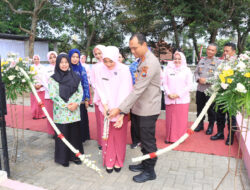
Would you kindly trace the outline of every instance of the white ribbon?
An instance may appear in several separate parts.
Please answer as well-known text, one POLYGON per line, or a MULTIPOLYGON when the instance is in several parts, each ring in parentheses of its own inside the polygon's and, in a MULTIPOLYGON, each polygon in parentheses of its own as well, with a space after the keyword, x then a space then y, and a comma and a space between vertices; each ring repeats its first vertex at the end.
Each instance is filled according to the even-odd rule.
MULTIPOLYGON (((205 106, 200 114, 191 127, 192 132, 193 131, 195 130, 202 119, 203 117, 206 113, 210 106, 213 102, 217 94, 218 93, 213 93, 207 102, 205 106)), ((156 152, 153 155, 158 156, 163 154, 172 150, 178 146, 187 139, 190 135, 191 134, 186 133, 181 137, 176 142, 165 148, 161 149, 160 149, 156 152)), ((139 157, 133 158, 132 157, 132 162, 137 162, 142 161, 147 159, 152 158, 152 153, 151 154, 147 154, 139 157)))
POLYGON ((107 140, 108 139, 109 131, 109 126, 110 122, 107 115, 106 117, 105 115, 104 122, 103 134, 102 138, 103 140, 107 140))

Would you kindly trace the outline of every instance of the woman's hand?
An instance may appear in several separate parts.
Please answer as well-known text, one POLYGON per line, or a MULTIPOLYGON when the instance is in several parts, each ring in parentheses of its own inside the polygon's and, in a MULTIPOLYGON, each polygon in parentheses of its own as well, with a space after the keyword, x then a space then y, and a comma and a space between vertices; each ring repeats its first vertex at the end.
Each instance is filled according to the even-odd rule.
POLYGON ((123 124, 124 114, 123 114, 119 115, 119 116, 115 124, 114 125, 115 128, 121 128, 123 124))
POLYGON ((168 97, 173 100, 179 98, 179 95, 175 94, 168 94, 168 97))
POLYGON ((108 114, 109 110, 108 105, 107 104, 103 104, 104 110, 104 116, 106 117, 109 113, 108 114))
POLYGON ((174 95, 174 94, 168 94, 168 98, 173 100, 174 98, 175 100, 174 95))
POLYGON ((78 105, 77 103, 71 103, 69 104, 68 104, 67 108, 71 111, 73 112, 74 111, 77 109, 78 105))
POLYGON ((178 94, 174 94, 174 99, 180 98, 179 97, 179 95, 178 94))
POLYGON ((88 101, 85 100, 84 104, 85 102, 85 108, 88 109, 89 105, 88 101))

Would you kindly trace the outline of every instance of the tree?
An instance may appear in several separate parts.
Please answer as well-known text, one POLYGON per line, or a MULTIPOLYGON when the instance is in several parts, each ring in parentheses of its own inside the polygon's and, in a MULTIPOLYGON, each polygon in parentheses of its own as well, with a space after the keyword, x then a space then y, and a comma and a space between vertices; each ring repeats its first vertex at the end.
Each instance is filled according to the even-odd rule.
POLYGON ((121 32, 116 20, 116 11, 113 6, 114 2, 113 0, 94 0, 96 1, 88 0, 79 0, 75 1, 71 0, 65 0, 64 2, 67 6, 67 10, 69 13, 69 17, 67 25, 70 29, 69 34, 76 34, 80 37, 79 42, 74 44, 81 50, 85 52, 86 55, 90 54, 92 56, 91 52, 95 44, 100 43, 107 45, 111 45, 109 44, 120 46, 123 41, 123 33, 121 32))
POLYGON ((29 15, 31 18, 31 24, 30 29, 23 28, 21 24, 19 25, 19 29, 23 31, 29 35, 29 56, 30 58, 33 57, 34 53, 34 43, 36 35, 37 23, 39 18, 38 17, 46 3, 48 3, 48 0, 34 0, 33 9, 25 10, 15 9, 12 3, 8 0, 2 0, 7 3, 10 8, 15 14, 24 15, 29 15))
POLYGON ((242 53, 244 53, 243 52, 245 48, 247 39, 249 35, 248 35, 250 31, 250 16, 249 18, 250 12, 250 1, 242 1, 244 2, 238 1, 236 5, 236 7, 232 15, 232 18, 229 23, 236 32, 237 34, 237 43, 238 55, 242 53))

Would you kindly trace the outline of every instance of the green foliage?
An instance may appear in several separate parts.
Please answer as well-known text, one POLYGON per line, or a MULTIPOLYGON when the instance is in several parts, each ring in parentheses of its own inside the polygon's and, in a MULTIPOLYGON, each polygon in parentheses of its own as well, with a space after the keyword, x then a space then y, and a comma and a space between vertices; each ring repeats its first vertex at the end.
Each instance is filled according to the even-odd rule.
POLYGON ((224 49, 224 45, 228 42, 231 42, 232 39, 218 39, 220 40, 216 40, 216 43, 218 47, 217 54, 216 55, 217 57, 221 57, 223 54, 224 49))
POLYGON ((67 3, 67 10, 69 13, 69 19, 67 24, 70 28, 69 32, 72 36, 72 34, 76 34, 79 36, 80 40, 71 44, 75 47, 88 54, 92 56, 92 52, 93 46, 100 43, 106 45, 110 45, 110 44, 118 46, 122 46, 123 41, 124 37, 119 24, 116 19, 116 10, 114 6, 114 0, 98 0, 94 1, 90 0, 84 0, 70 1, 70 0, 64 2, 67 3))
MULTIPOLYGON (((54 33, 51 32, 51 28, 55 30, 55 32, 59 32, 64 26, 64 22, 66 19, 67 14, 64 14, 64 7, 59 5, 57 1, 50 1, 45 4, 38 16, 37 36, 49 38, 54 38, 54 33)), ((23 29, 24 28, 29 30, 31 28, 31 24, 32 18, 30 14, 17 14, 13 12, 5 2, 0 1, 0 18, 1 16, 0 25, 0 33, 17 34, 28 35, 24 31, 20 30, 19 26, 21 25, 23 29)), ((13 7, 18 10, 33 11, 34 7, 34 3, 29 0, 24 0, 20 1, 14 0, 9 0, 13 7)))
POLYGON ((67 34, 62 34, 59 38, 60 42, 58 44, 58 52, 63 52, 68 53, 71 48, 72 50, 70 43, 71 39, 70 38, 67 34))
MULTIPOLYGON (((22 22, 22 27, 29 28, 30 28, 31 24, 29 15, 18 15, 18 16, 12 12, 6 3, 2 1, 0 1, 0 18, 1 16, 0 25, 0 33, 15 34, 25 34, 25 32, 24 32, 19 29, 19 26, 22 22)), ((30 3, 27 1, 9 1, 12 2, 15 7, 19 7, 22 10, 28 8, 30 8, 30 3)))
MULTIPOLYGON (((155 42, 164 40, 171 44, 184 49, 187 56, 188 62, 192 62, 192 48, 195 47, 198 52, 199 48, 198 40, 202 38, 208 41, 216 41, 219 35, 228 39, 236 39, 237 35, 239 54, 245 49, 250 49, 249 29, 250 25, 249 17, 250 11, 250 0, 217 1, 211 0, 191 0, 187 1, 183 0, 159 0, 155 1, 151 0, 117 0, 119 1, 111 0, 50 0, 44 6, 38 16, 37 37, 53 38, 59 35, 63 41, 59 45, 59 51, 67 52, 68 49, 74 47, 92 56, 92 50, 95 45, 100 43, 106 45, 116 45, 124 52, 126 52, 123 42, 125 37, 135 32, 140 32, 144 34, 151 40, 155 42), (78 35, 80 40, 76 42, 72 41, 70 36, 74 34, 78 35)), ((21 34, 26 34, 19 29, 19 25, 29 30, 31 26, 31 16, 26 14, 14 14, 5 2, 0 1, 0 33, 21 34)), ((29 0, 9 0, 17 10, 33 10, 35 4, 29 0)), ((223 40, 218 40, 219 47, 217 56, 221 56, 223 40)))

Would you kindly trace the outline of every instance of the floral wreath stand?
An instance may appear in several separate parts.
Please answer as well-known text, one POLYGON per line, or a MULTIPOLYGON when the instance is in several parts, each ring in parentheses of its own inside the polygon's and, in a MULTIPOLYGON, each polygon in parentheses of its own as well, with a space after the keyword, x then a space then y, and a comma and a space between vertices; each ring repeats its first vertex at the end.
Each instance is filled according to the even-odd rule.
POLYGON ((240 124, 239 129, 235 130, 231 128, 233 127, 230 125, 230 129, 229 134, 230 132, 229 138, 229 142, 231 142, 232 135, 232 131, 238 132, 239 134, 238 138, 239 140, 238 145, 238 149, 235 166, 236 167, 232 166, 231 159, 231 143, 229 144, 228 153, 228 166, 227 170, 225 174, 220 181, 216 188, 216 190, 218 190, 221 185, 226 178, 226 177, 230 175, 230 174, 233 175, 234 181, 234 190, 238 189, 237 188, 237 179, 240 178, 240 182, 243 190, 246 190, 242 177, 242 171, 244 160, 243 162, 244 155, 244 151, 241 151, 241 144, 244 143, 246 144, 247 140, 247 133, 248 133, 250 117, 248 115, 247 121, 248 122, 244 123, 245 110, 241 112, 242 118, 240 124), (246 134, 243 136, 244 132, 246 134))

